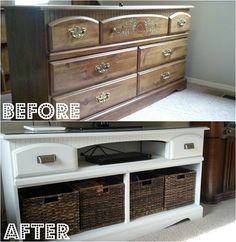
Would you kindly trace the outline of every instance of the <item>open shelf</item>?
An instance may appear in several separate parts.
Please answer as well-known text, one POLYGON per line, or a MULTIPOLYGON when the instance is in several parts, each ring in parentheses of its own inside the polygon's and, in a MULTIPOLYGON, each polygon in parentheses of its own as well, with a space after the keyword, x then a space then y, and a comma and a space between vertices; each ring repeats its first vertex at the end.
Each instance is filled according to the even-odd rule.
POLYGON ((154 169, 158 169, 177 166, 182 166, 201 163, 204 157, 193 157, 175 160, 170 160, 166 159, 158 155, 153 157, 151 160, 148 160, 133 162, 122 163, 109 165, 96 165, 89 163, 85 161, 81 162, 77 171, 69 172, 58 174, 53 174, 37 176, 25 178, 19 178, 15 179, 15 183, 18 188, 48 184, 64 182, 76 180, 80 180, 93 178, 114 175, 124 174, 141 171, 145 171, 154 169))

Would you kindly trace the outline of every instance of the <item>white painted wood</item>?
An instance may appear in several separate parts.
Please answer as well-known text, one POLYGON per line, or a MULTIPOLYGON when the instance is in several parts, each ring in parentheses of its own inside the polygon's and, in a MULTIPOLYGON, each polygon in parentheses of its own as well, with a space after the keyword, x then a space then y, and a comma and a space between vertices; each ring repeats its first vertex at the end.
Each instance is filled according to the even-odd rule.
POLYGON ((59 173, 76 170, 78 168, 77 151, 75 148, 70 146, 61 144, 46 143, 37 144, 27 145, 12 151, 13 161, 13 166, 15 177, 23 177, 40 175, 56 173, 59 173), (55 155, 57 160, 53 161, 55 162, 42 164, 37 162, 37 157, 45 155, 55 155))
POLYGON ((195 164, 184 166, 183 166, 184 168, 194 170, 196 171, 196 175, 195 190, 195 203, 196 205, 200 205, 200 198, 201 188, 201 184, 202 168, 202 163, 197 163, 199 164, 195 164))
POLYGON ((2 172, 2 177, 4 192, 4 199, 6 211, 7 219, 9 223, 15 223, 19 230, 20 216, 20 212, 19 203, 18 192, 17 188, 14 183, 13 172, 12 164, 11 159, 11 150, 12 148, 10 142, 3 140, 1 142, 1 160, 2 168, 1 166, 2 172))
POLYGON ((166 154, 166 143, 164 142, 160 142, 156 141, 158 142, 143 142, 142 145, 142 151, 145 153, 150 153, 154 155, 159 155, 163 157, 167 157, 166 154))
POLYGON ((125 223, 129 223, 130 221, 130 173, 126 173, 125 175, 124 173, 124 179, 123 181, 125 185, 125 223))
POLYGON ((61 131, 65 131, 66 129, 66 127, 58 126, 47 126, 43 125, 39 126, 29 125, 24 125, 24 129, 36 132, 41 132, 45 131, 43 132, 47 131, 45 132, 61 131))
POLYGON ((74 241, 121 241, 134 240, 139 237, 149 233, 156 232, 164 228, 174 224, 178 222, 187 218, 191 220, 195 220, 201 218, 203 214, 203 210, 202 206, 193 204, 194 205, 189 205, 171 210, 160 212, 156 214, 150 215, 140 218, 134 220, 127 224, 125 223, 114 225, 109 226, 102 228, 96 229, 71 236, 70 235, 70 239, 74 241))
POLYGON ((11 139, 28 141, 32 143, 34 139, 44 139, 46 138, 58 140, 59 144, 62 139, 64 144, 68 142, 68 138, 69 139, 73 140, 73 145, 79 147, 84 147, 77 144, 74 139, 75 138, 82 140, 85 139, 87 140, 92 139, 92 142, 87 142, 92 144, 96 144, 97 139, 98 139, 105 143, 122 141, 121 142, 137 140, 152 140, 168 142, 175 137, 180 135, 189 134, 194 134, 203 136, 205 130, 210 129, 206 127, 191 127, 189 128, 176 128, 166 129, 138 130, 130 131, 100 132, 87 132, 69 133, 65 132, 55 133, 38 134, 32 133, 10 134, 1 134, 0 139, 5 139, 9 140, 11 139))
POLYGON ((199 156, 202 154, 203 150, 203 138, 200 136, 194 135, 188 134, 190 135, 182 135, 177 137, 173 139, 169 142, 169 159, 177 159, 186 157, 199 156), (189 148, 186 146, 191 145, 193 146, 189 148))
POLYGON ((21 187, 35 186, 59 182, 64 182, 68 181, 88 179, 92 178, 109 176, 114 175, 118 175, 127 173, 151 170, 171 167, 178 166, 183 166, 189 164, 194 164, 202 162, 203 157, 194 157, 175 160, 168 160, 164 158, 159 156, 151 160, 147 160, 134 162, 130 162, 110 165, 102 165, 104 166, 95 165, 85 162, 79 167, 78 171, 71 172, 59 174, 54 174, 42 176, 37 176, 26 178, 15 179, 16 186, 21 187))
POLYGON ((179 128, 177 129, 171 129, 109 132, 85 133, 22 134, 16 135, 1 135, 1 147, 4 151, 2 156, 3 172, 3 183, 5 196, 8 221, 16 223, 19 227, 20 219, 20 215, 18 193, 18 188, 36 186, 46 184, 86 179, 114 175, 123 175, 123 179, 125 186, 125 219, 124 223, 114 225, 92 230, 71 236, 72 240, 104 240, 108 241, 117 240, 130 240, 151 232, 157 231, 186 218, 192 219, 197 219, 202 217, 203 210, 200 203, 201 170, 203 157, 201 146, 203 141, 204 131, 208 128, 179 128), (130 221, 129 209, 130 205, 129 201, 130 195, 130 173, 134 172, 165 168, 179 166, 196 170, 195 199, 194 204, 171 210, 165 211, 130 221), (88 163, 81 160, 77 161, 77 149, 92 145, 119 142, 134 142, 129 145, 125 145, 125 150, 136 149, 140 143, 136 141, 142 141, 142 151, 152 152, 154 159, 148 160, 100 166, 88 163), (62 154, 62 159, 66 161, 65 167, 56 173, 50 174, 53 169, 47 174, 48 168, 42 172, 37 167, 35 172, 33 163, 31 163, 37 155, 42 154, 53 154, 51 153, 62 154), (186 153, 182 149, 183 143, 187 140, 194 140, 198 147, 196 152, 186 153), (65 168, 68 167, 68 161, 72 165, 71 160, 73 160, 73 171, 65 172, 65 168), (31 174, 31 177, 15 177, 15 174, 31 174), (13 167, 18 172, 14 174, 13 167), (76 159, 76 167, 74 162, 76 159), (150 141, 146 143, 143 141, 150 141))
POLYGON ((41 5, 40 8, 43 9, 56 9, 71 10, 75 9, 88 10, 97 10, 95 11, 104 10, 151 10, 155 9, 159 10, 170 9, 187 9, 194 8, 194 6, 190 5, 139 5, 133 6, 129 5, 121 7, 119 6, 115 6, 103 5, 99 6, 95 5, 95 6, 82 5, 78 6, 74 5, 70 6, 66 5, 41 5))

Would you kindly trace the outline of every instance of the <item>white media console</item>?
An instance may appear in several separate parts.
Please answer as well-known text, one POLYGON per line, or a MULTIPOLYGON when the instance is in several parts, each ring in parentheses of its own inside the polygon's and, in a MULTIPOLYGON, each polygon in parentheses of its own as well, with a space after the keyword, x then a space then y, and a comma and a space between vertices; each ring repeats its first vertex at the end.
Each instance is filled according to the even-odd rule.
POLYGON ((82 240, 132 240, 149 233, 154 232, 185 219, 195 220, 203 217, 203 209, 200 204, 201 171, 203 158, 203 149, 204 131, 208 128, 200 127, 194 128, 184 128, 124 131, 126 130, 102 132, 65 132, 41 134, 37 133, 7 134, 1 134, 2 173, 5 203, 8 222, 15 223, 19 226, 21 221, 18 193, 18 189, 25 187, 31 187, 40 185, 72 181, 114 175, 123 175, 123 179, 125 186, 125 221, 122 223, 108 226, 80 233, 70 236, 70 239, 75 241, 82 240), (191 169, 196 170, 195 201, 193 204, 154 214, 145 216, 134 220, 130 220, 130 202, 129 204, 130 173, 179 166, 191 169), (152 159, 148 160, 100 166, 88 163, 80 157, 78 150, 91 145, 103 144, 114 147, 118 147, 126 151, 138 151, 147 152, 152 154, 152 159))

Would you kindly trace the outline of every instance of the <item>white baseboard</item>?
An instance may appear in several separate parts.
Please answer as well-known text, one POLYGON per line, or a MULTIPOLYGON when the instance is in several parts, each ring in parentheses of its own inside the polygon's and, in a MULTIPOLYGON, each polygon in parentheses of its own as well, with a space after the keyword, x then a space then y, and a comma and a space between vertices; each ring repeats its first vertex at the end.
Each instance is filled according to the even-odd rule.
POLYGON ((187 81, 190 83, 197 84, 203 86, 212 88, 221 90, 227 92, 233 93, 234 95, 235 91, 235 87, 230 85, 218 83, 213 82, 199 79, 190 77, 187 77, 187 81))

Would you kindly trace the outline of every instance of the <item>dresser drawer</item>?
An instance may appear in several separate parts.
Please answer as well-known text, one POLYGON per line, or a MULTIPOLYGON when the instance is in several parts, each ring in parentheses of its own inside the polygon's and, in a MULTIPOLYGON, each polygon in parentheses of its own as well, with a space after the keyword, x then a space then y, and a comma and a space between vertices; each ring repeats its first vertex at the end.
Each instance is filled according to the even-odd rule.
POLYGON ((76 89, 79 89, 91 86, 92 85, 100 83, 106 80, 112 79, 129 74, 135 73, 137 70, 137 48, 131 48, 99 54, 83 57, 59 61, 52 62, 50 63, 51 79, 51 91, 53 95, 76 89))
POLYGON ((114 105, 130 99, 136 96, 137 76, 138 75, 134 74, 129 76, 121 78, 101 84, 81 90, 53 98, 53 104, 60 103, 67 103, 65 104, 74 103, 80 103, 80 118, 83 118, 95 113, 101 111, 114 105))
POLYGON ((181 158, 197 156, 202 156, 203 148, 203 137, 198 136, 189 134, 190 135, 182 135, 175 138, 169 142, 169 159, 177 159, 181 158))
POLYGON ((127 41, 142 38, 158 36, 166 35, 168 31, 168 18, 164 16, 160 15, 148 14, 149 15, 143 14, 137 15, 129 15, 116 17, 101 21, 101 43, 104 44, 119 42, 127 41))
POLYGON ((49 40, 49 45, 50 51, 56 51, 76 48, 81 47, 97 45, 99 44, 99 23, 98 21, 88 17, 72 16, 74 17, 67 17, 58 19, 48 24, 49 40))
POLYGON ((14 177, 27 177, 39 175, 43 175, 57 173, 61 173, 78 169, 77 154, 77 150, 73 147, 61 144, 49 143, 41 143, 39 144, 34 144, 30 145, 14 150, 12 154, 13 156, 13 161, 14 177))
POLYGON ((183 59, 187 54, 187 39, 180 39, 182 40, 178 40, 161 43, 148 45, 139 47, 139 70, 143 70, 163 64, 169 62, 174 61, 172 60, 183 59))
POLYGON ((172 63, 167 64, 154 68, 138 73, 138 93, 141 94, 152 90, 156 88, 158 88, 166 84, 184 77, 185 73, 185 62, 186 61, 182 60, 181 61, 177 61, 172 63))
POLYGON ((190 29, 190 25, 191 15, 190 15, 187 13, 182 12, 178 12, 176 13, 175 13, 169 17, 169 34, 173 34, 183 32, 189 31, 190 29))

